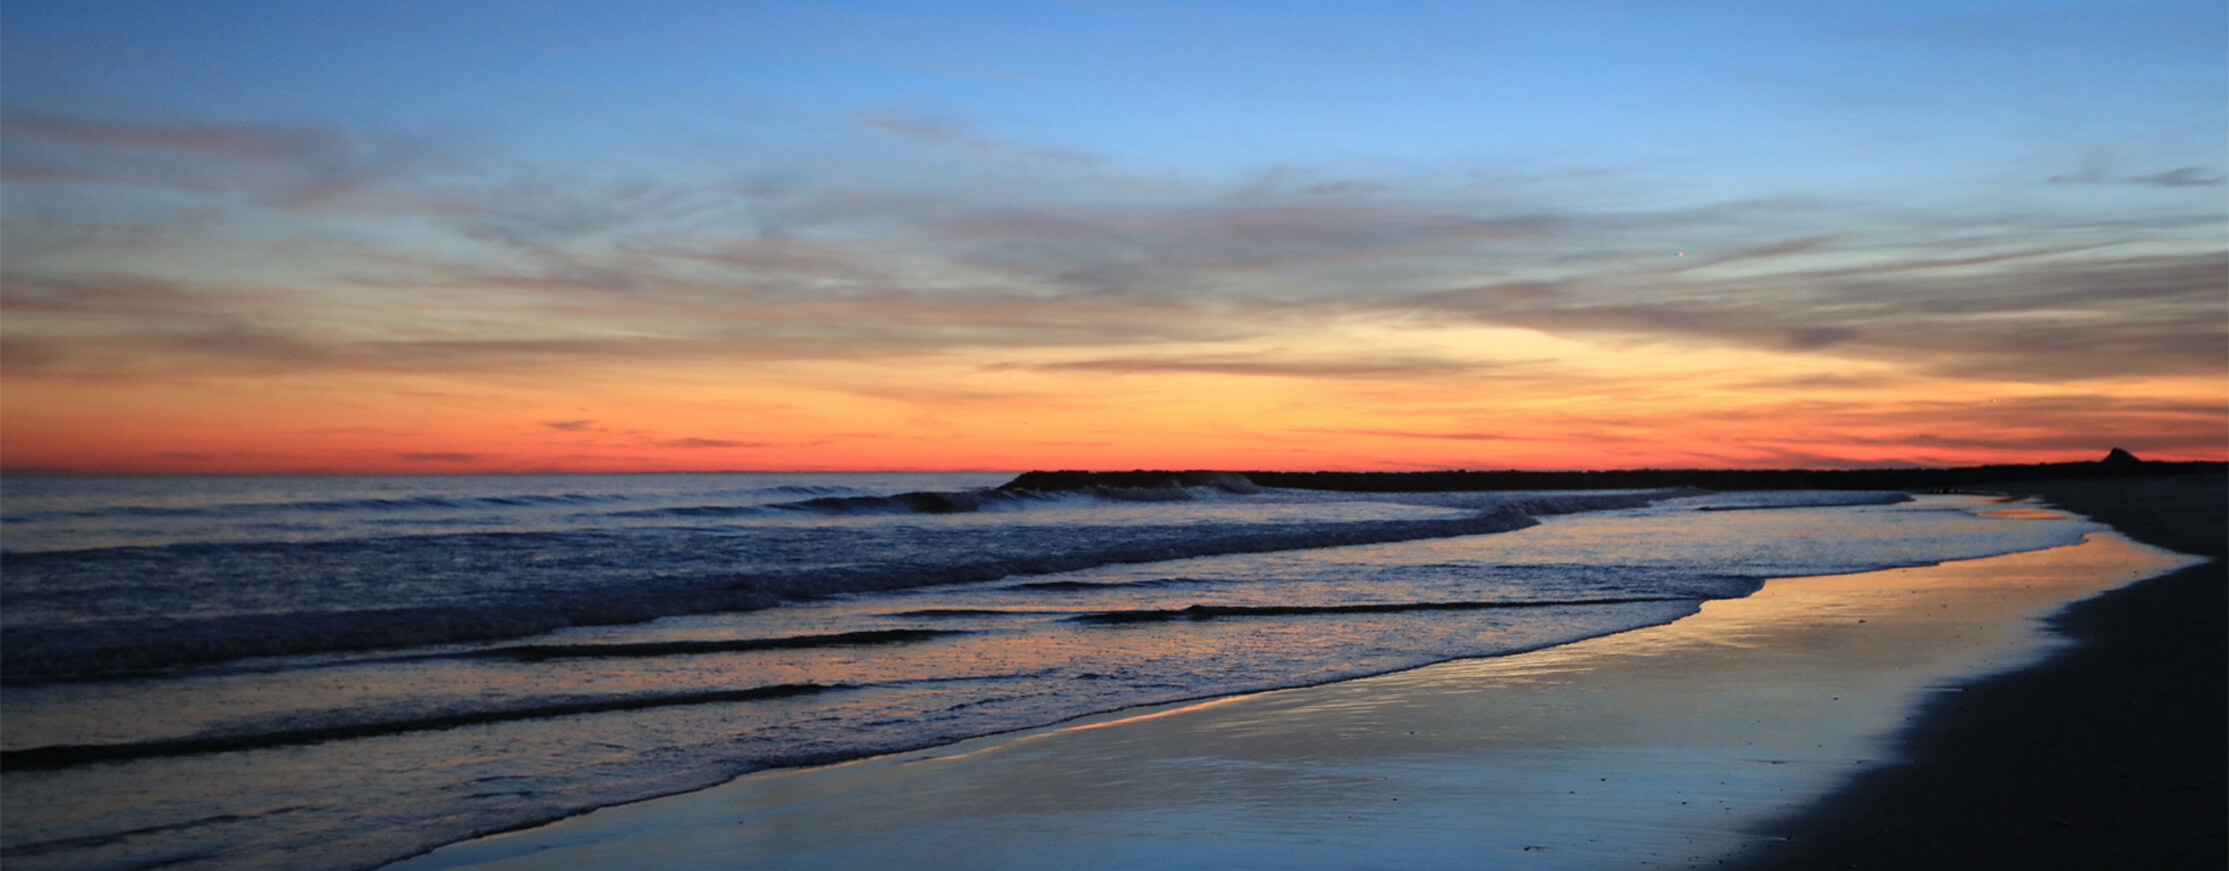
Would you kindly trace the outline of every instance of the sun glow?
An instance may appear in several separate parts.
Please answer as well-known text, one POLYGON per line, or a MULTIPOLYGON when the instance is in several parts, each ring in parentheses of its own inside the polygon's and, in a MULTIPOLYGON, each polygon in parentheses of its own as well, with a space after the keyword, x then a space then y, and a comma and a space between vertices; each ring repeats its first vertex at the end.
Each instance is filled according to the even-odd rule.
MULTIPOLYGON (((126 17, 31 2, 10 16, 0 229, 0 461, 9 472, 477 471, 706 469, 1337 468, 1950 464, 2088 459, 2112 444, 2158 459, 2229 459, 2221 147, 2220 46, 2129 30, 1900 41, 1895 69, 1785 61, 1848 54, 1812 17, 1767 5, 1718 13, 1779 51, 1653 38, 1696 13, 1671 7, 1578 24, 1556 8, 1450 7, 1447 31, 1538 34, 1539 48, 1515 59, 1378 17, 1287 15, 1264 31, 1255 7, 1201 7, 1218 40, 1163 18, 1072 9, 705 9, 681 32, 666 19, 545 9, 546 32, 466 3, 427 8, 370 28, 318 7, 277 15, 264 4, 155 4, 126 17), (1133 67, 1043 45, 1099 46, 1110 31, 1138 38, 1133 67), (1998 106, 2033 107, 2068 136, 2036 139, 2034 119, 1998 106), (1948 103, 1906 105, 1941 80, 1962 83, 1948 103), (2126 119, 2193 119, 2165 140, 2126 119), (2152 142, 2114 155, 2083 143, 2152 142), (1634 95, 1680 93, 1676 110, 1634 95), (2097 64, 2056 63, 2075 46, 2097 64)), ((2140 20, 2196 22, 2158 32, 2213 32, 2219 9, 2147 4, 2140 20)), ((1880 33, 1937 33, 1912 9, 1866 6, 1880 33)))
MULTIPOLYGON (((2029 412, 2063 394, 2063 387, 1934 377, 1891 363, 1695 344, 1577 340, 1532 330, 1358 318, 1228 340, 1009 350, 992 359, 957 352, 862 360, 802 360, 746 367, 644 362, 523 381, 502 375, 272 374, 215 379, 93 381, 15 380, 2 397, 9 466, 120 472, 859 470, 1193 467, 1280 469, 1553 468, 1943 464, 2088 458, 2094 441, 2129 441, 2128 427, 2204 428, 2203 416, 2166 410, 2139 417, 2122 410, 2092 420, 2098 433, 2060 442, 2061 422, 2039 423, 2029 412), (1958 434, 1976 421, 1993 422, 1996 438, 2033 441, 2033 449, 2011 450, 1958 434)), ((2204 402, 2204 379, 2145 384, 2148 393, 2204 402)))

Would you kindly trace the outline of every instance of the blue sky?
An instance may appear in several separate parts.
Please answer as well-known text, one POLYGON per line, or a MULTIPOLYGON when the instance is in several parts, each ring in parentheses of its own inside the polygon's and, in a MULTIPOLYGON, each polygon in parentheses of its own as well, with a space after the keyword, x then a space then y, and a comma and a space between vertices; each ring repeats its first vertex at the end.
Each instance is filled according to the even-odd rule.
MULTIPOLYGON (((839 358, 862 368, 813 388, 878 398, 925 356, 976 359, 980 371, 1282 372, 1294 378, 1496 364, 1324 341, 1303 325, 1329 321, 1532 331, 1617 353, 1655 345, 1800 353, 1790 370, 1894 363, 1915 378, 2010 379, 2064 398, 2172 394, 2185 416, 2168 450, 2197 450, 2223 416, 2189 404, 2219 372, 2229 131, 2229 14, 2219 2, 1807 4, 1761 3, 57 3, 14 0, 0 19, 0 132, 11 377, 125 382, 159 369, 191 382, 305 369, 374 374, 474 367, 513 372, 554 396, 567 368, 628 361, 765 371, 839 358)), ((1730 448, 1698 462, 1764 461, 1730 448)), ((1917 447, 1881 459, 1942 459, 1917 447)))
POLYGON ((1745 164, 1769 181, 1909 178, 1912 172, 1964 165, 1957 178, 2078 169, 2088 149, 2116 150, 2139 164, 2217 157, 2223 17, 2219 4, 1486 4, 820 4, 396 3, 30 3, 10 4, 7 96, 10 107, 213 122, 318 124, 403 136, 481 133, 528 154, 573 160, 619 146, 673 148, 684 137, 851 137, 832 127, 862 113, 904 114, 1031 147, 1076 150, 1141 170, 1246 172, 1274 162, 1539 160, 1611 167, 1653 161, 1712 169, 1745 164), (1963 140, 1968 154, 1942 153, 1946 139, 1963 140))

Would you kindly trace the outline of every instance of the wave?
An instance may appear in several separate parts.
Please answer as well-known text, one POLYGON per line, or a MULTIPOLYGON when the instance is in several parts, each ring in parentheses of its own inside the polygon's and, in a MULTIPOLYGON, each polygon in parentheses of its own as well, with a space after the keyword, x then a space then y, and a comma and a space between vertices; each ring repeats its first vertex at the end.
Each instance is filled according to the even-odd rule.
MULTIPOLYGON (((773 516, 784 514, 856 515, 969 513, 1081 498, 1117 502, 1183 502, 1198 499, 1197 489, 1173 485, 1162 487, 1097 486, 1075 490, 1044 491, 991 489, 987 488, 951 491, 913 491, 884 495, 857 494, 821 495, 806 499, 769 503, 678 506, 615 513, 614 516, 734 517, 773 516)), ((1218 488, 1230 493, 1240 491, 1218 488)))
MULTIPOLYGON (((0 523, 28 523, 111 518, 183 518, 304 513, 321 515, 351 513, 377 514, 401 514, 440 511, 606 505, 654 498, 639 494, 613 493, 529 493, 468 496, 444 496, 426 495, 391 498, 366 498, 225 503, 202 505, 117 505, 71 511, 22 512, 0 516, 0 523)), ((867 491, 841 485, 779 485, 727 492, 739 497, 788 497, 792 500, 859 497, 867 491)), ((692 508, 650 509, 642 513, 687 512, 692 508)), ((731 506, 700 506, 715 511, 731 506)), ((732 506, 736 508, 764 507, 759 505, 732 506)), ((636 512, 616 512, 618 517, 636 512)))
POLYGON ((769 487, 751 489, 743 492, 755 494, 801 496, 811 497, 837 495, 858 494, 867 492, 855 487, 840 485, 778 485, 769 487))
POLYGON ((773 596, 721 584, 664 580, 646 588, 541 595, 525 600, 492 603, 229 615, 177 620, 119 620, 93 626, 10 626, 0 650, 0 684, 131 676, 255 657, 337 653, 527 637, 569 627, 642 623, 673 615, 755 610, 779 604, 773 596))
POLYGON ((1243 475, 1235 473, 1194 473, 1182 475, 1149 476, 1066 486, 1006 486, 953 491, 915 491, 886 495, 820 495, 816 498, 759 505, 700 506, 657 510, 674 514, 758 513, 769 511, 839 514, 937 514, 964 513, 1054 500, 1073 495, 1115 502, 1182 502, 1195 500, 1202 491, 1252 495, 1263 490, 1243 475))
POLYGON ((1246 473, 1198 470, 1177 472, 1143 470, 1126 472, 1038 471, 1024 473, 996 488, 1008 492, 1125 492, 1181 490, 1189 488, 1213 488, 1236 494, 1252 494, 1260 491, 1262 486, 1246 473))
POLYGON ((854 688, 851 684, 776 684, 745 689, 633 695, 591 699, 566 699, 506 707, 427 716, 250 733, 215 735, 107 744, 55 745, 0 752, 0 771, 52 770, 102 762, 231 752, 455 728, 501 722, 690 705, 769 700, 854 688))
POLYGON ((971 633, 958 630, 889 629, 770 638, 667 641, 663 642, 514 645, 449 655, 458 658, 507 658, 525 662, 539 662, 554 659, 594 658, 632 658, 775 650, 784 650, 908 643, 971 633))
MULTIPOLYGON (((0 684, 145 674, 254 657, 337 653, 521 638, 570 627, 635 624, 670 616, 758 610, 789 601, 1067 572, 1119 564, 1143 564, 1198 557, 1374 544, 1504 532, 1537 524, 1537 515, 1644 506, 1652 500, 1649 494, 1574 494, 1529 497, 1486 511, 1454 517, 1193 528, 1174 539, 1109 536, 1069 547, 969 560, 970 548, 956 548, 941 562, 907 559, 737 573, 677 573, 560 590, 520 588, 517 592, 470 602, 184 617, 115 618, 91 623, 11 626, 0 650, 0 684)), ((321 571, 335 559, 392 561, 410 553, 429 570, 456 571, 434 557, 519 563, 523 572, 551 539, 541 532, 438 536, 449 543, 437 552, 418 539, 377 539, 354 543, 220 545, 204 543, 148 548, 0 555, 0 562, 12 570, 98 560, 110 570, 130 570, 110 561, 127 551, 144 556, 147 570, 160 570, 180 553, 209 564, 195 571, 230 572, 249 551, 270 557, 282 570, 321 571), (408 551, 342 551, 407 546, 408 551)), ((584 541, 583 570, 624 571, 638 548, 672 549, 673 544, 645 541, 622 547, 617 538, 571 534, 584 541)), ((707 568, 722 561, 716 549, 696 557, 707 568)))
POLYGON ((1160 588, 1207 583, 1215 583, 1215 581, 1191 578, 1161 578, 1145 580, 1102 582, 1062 581, 1032 582, 1014 584, 1007 588, 1018 591, 1077 592, 1105 591, 1123 589, 1139 589, 1160 588))
POLYGON ((59 851, 107 846, 137 837, 272 818, 306 809, 306 805, 294 805, 263 810, 253 815, 220 814, 169 823, 86 836, 66 837, 0 847, 0 857, 25 858, 59 851))
POLYGON ((1009 576, 1053 574, 1110 565, 1152 563, 1188 558, 1370 544, 1504 532, 1539 523, 1530 513, 1507 506, 1490 511, 1456 518, 1293 525, 1285 527, 1208 530, 1188 539, 1081 548, 1070 552, 964 562, 935 566, 912 564, 852 566, 793 574, 767 574, 736 580, 736 586, 780 598, 812 598, 845 593, 876 592, 914 587, 997 580, 1009 576))
POLYGON ((1239 617, 1265 617, 1397 613, 1428 611, 1461 611, 1616 605, 1659 602, 1688 602, 1696 599, 1662 596, 1641 596, 1566 600, 1460 601, 1326 605, 1261 606, 1194 605, 1181 609, 1154 609, 1111 611, 1080 615, 1070 618, 1074 622, 1110 624, 1204 620, 1239 617))
POLYGON ((1020 614, 1033 613, 998 609, 954 608, 933 608, 896 612, 887 615, 896 618, 958 619, 982 617, 1005 617, 1020 614))
MULTIPOLYGON (((610 513, 614 517, 759 517, 801 513, 831 515, 905 514, 944 514, 980 511, 988 504, 1016 503, 1028 500, 1029 496, 988 490, 950 491, 916 491, 885 495, 866 495, 842 488, 785 488, 800 491, 831 489, 844 490, 839 494, 821 493, 805 499, 767 503, 672 506, 610 513)), ((810 495, 804 491, 789 495, 810 495)))
POLYGON ((1016 497, 985 490, 964 491, 913 491, 884 496, 834 496, 768 505, 769 509, 834 514, 865 513, 913 513, 934 514, 963 513, 981 510, 987 501, 1018 501, 1016 497))
POLYGON ((84 510, 33 512, 6 515, 7 523, 43 523, 69 520, 250 517, 283 514, 329 515, 355 513, 372 515, 448 511, 608 504, 630 497, 609 494, 526 494, 487 496, 415 496, 411 497, 241 503, 182 506, 119 505, 84 510))
POLYGON ((1861 506, 1898 504, 1913 501, 1913 497, 1903 492, 1843 491, 1796 491, 1792 492, 1760 492, 1736 494, 1724 494, 1724 496, 1744 500, 1739 504, 1710 504, 1696 507, 1700 511, 1732 511, 1861 506))

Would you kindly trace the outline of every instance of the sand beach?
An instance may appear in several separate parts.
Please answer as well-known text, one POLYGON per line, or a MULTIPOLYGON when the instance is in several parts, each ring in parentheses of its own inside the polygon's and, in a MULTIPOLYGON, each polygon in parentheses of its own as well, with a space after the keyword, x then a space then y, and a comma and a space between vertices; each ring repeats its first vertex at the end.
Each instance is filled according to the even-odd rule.
POLYGON ((1784 838, 1749 857, 1753 868, 2219 868, 2229 860, 2229 579, 2224 573, 2229 481, 2216 471, 2167 477, 2017 482, 2003 486, 2107 523, 2133 538, 2211 560, 2075 604, 2048 621, 2052 632, 2075 643, 2037 666, 1969 684, 1956 694, 1936 697, 1897 741, 1904 763, 1869 773, 1818 806, 1766 828, 1784 838))
POLYGON ((1789 867, 2218 867, 2223 845, 2222 476, 2209 474, 2003 485, 2114 526, 2079 545, 1925 567, 1773 581, 1749 598, 1715 601, 1687 620, 1524 654, 1447 663, 1373 678, 1103 715, 1050 727, 826 767, 762 772, 713 789, 615 807, 540 827, 452 845, 391 868, 1060 867, 1460 868, 1789 867))

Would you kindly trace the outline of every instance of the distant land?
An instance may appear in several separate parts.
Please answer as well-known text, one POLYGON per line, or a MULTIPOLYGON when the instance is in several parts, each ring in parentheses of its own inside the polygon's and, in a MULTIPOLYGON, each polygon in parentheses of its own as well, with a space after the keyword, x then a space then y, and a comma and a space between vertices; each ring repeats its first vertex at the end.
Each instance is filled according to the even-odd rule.
POLYGON ((1596 471, 1506 471, 1316 472, 1157 471, 1031 471, 998 487, 1003 491, 1051 492, 1112 489, 1141 491, 1194 486, 1213 486, 1242 491, 1252 486, 1356 492, 1392 492, 1697 488, 1713 490, 1769 490, 1790 489, 1939 491, 1978 488, 1993 484, 2026 481, 2218 473, 2229 468, 2229 462, 2146 462, 2116 447, 2099 461, 1934 468, 1891 468, 1836 470, 1783 469, 1779 470, 1660 469, 1596 471))

